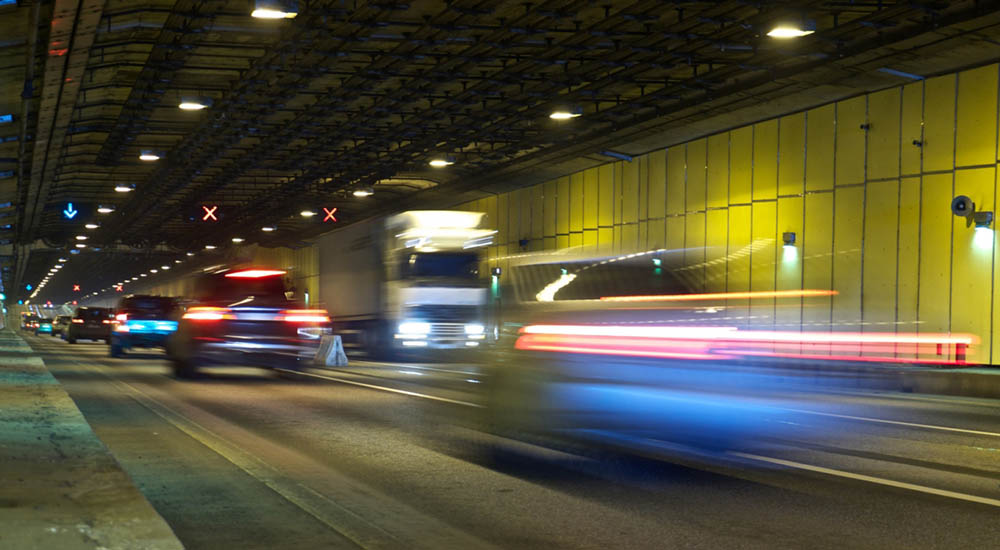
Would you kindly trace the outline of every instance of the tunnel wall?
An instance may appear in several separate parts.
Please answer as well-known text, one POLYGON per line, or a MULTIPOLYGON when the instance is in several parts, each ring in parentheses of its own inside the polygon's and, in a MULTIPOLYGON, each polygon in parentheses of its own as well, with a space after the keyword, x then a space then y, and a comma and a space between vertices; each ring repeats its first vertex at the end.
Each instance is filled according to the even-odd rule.
POLYGON ((595 254, 618 254, 658 248, 686 248, 692 262, 704 265, 703 290, 835 289, 839 294, 816 307, 775 307, 775 303, 757 300, 741 306, 759 326, 799 326, 808 330, 849 330, 976 334, 981 340, 969 360, 1000 364, 1000 350, 992 345, 999 326, 995 235, 988 233, 974 240, 975 231, 949 212, 953 196, 967 194, 980 210, 996 211, 998 66, 994 64, 871 93, 708 136, 636 157, 630 162, 614 162, 531 187, 462 204, 459 208, 486 211, 499 231, 498 244, 490 249, 490 264, 504 266, 521 253, 578 246, 595 254), (795 232, 795 249, 787 254, 781 245, 784 232, 795 232))

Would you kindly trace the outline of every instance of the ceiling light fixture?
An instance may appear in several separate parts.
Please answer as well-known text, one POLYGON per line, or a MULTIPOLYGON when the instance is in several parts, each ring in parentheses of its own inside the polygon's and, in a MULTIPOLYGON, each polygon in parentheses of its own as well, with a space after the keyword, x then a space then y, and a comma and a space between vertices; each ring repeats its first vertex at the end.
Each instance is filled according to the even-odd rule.
POLYGON ((66 259, 68 258, 59 258, 58 262, 63 263, 69 260, 66 259))
POLYGON ((212 104, 212 99, 201 97, 182 97, 181 101, 178 106, 181 110, 195 111, 204 109, 208 107, 212 104))
POLYGON ((240 243, 244 242, 244 239, 239 237, 235 237, 231 239, 233 243, 240 243))
POLYGON ((188 252, 187 251, 186 256, 190 257, 195 255, 195 253, 193 252, 188 252))
POLYGON ((262 19, 290 19, 297 16, 297 2, 290 0, 281 1, 275 0, 256 0, 254 3, 254 8, 251 13, 251 17, 262 19))
POLYGON ((156 161, 161 159, 160 155, 156 151, 150 150, 142 150, 138 158, 143 161, 156 161))
POLYGON ((304 210, 300 212, 300 216, 308 218, 312 217, 316 215, 316 212, 311 210, 304 210))
POLYGON ((75 237, 76 239, 81 241, 86 240, 89 238, 85 235, 78 235, 75 237))
POLYGON ((90 223, 89 223, 85 225, 86 230, 87 229, 96 229, 100 226, 98 224, 90 223))
POLYGON ((374 190, 371 188, 361 188, 353 191, 353 196, 360 198, 372 196, 374 194, 374 190))
POLYGON ((571 109, 560 108, 553 111, 549 116, 550 119, 562 121, 576 118, 582 115, 582 108, 576 107, 571 109))
POLYGON ((816 28, 814 21, 808 20, 800 21, 784 21, 776 23, 774 27, 767 33, 767 36, 779 39, 785 39, 796 38, 806 36, 814 33, 816 28))
POLYGON ((216 246, 212 245, 205 245, 205 249, 208 250, 212 250, 216 249, 216 246))
POLYGON ((436 168, 440 168, 449 166, 454 164, 454 160, 450 158, 444 159, 446 158, 438 158, 432 159, 429 163, 429 165, 436 168))
POLYGON ((86 247, 87 245, 83 243, 78 243, 74 246, 77 248, 81 248, 81 249, 86 247))
POLYGON ((276 228, 272 226, 265 226, 261 228, 262 231, 267 232, 272 232, 276 230, 276 228))
POLYGON ((110 213, 114 211, 114 207, 111 206, 99 205, 97 209, 97 212, 102 214, 106 214, 110 213))
POLYGON ((117 192, 121 193, 125 193, 130 192, 134 190, 134 185, 117 184, 114 189, 117 192))

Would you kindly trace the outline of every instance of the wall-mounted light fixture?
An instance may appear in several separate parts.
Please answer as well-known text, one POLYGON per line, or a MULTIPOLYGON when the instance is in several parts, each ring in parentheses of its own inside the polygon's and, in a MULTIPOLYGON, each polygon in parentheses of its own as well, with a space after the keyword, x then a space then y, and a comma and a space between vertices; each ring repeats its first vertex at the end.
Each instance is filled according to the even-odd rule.
POLYGON ((992 211, 976 211, 975 204, 970 198, 964 195, 959 195, 954 198, 951 203, 951 211, 956 216, 965 218, 967 227, 974 226, 973 244, 976 249, 992 249, 994 238, 992 226, 994 215, 992 211))
POLYGON ((783 232, 782 237, 783 246, 782 253, 782 262, 791 262, 796 260, 798 251, 796 245, 796 234, 793 232, 783 232))

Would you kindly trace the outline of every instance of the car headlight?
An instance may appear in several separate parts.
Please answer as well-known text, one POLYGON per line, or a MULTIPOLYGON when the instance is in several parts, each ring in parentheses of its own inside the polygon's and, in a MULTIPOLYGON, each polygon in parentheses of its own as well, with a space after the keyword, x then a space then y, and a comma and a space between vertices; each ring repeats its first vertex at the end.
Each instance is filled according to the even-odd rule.
POLYGON ((397 331, 401 334, 412 335, 425 335, 429 333, 431 329, 431 324, 424 322, 416 322, 408 321, 400 324, 397 331))
POLYGON ((484 325, 476 323, 472 323, 470 324, 466 324, 464 328, 467 335, 477 335, 482 334, 485 330, 484 325))

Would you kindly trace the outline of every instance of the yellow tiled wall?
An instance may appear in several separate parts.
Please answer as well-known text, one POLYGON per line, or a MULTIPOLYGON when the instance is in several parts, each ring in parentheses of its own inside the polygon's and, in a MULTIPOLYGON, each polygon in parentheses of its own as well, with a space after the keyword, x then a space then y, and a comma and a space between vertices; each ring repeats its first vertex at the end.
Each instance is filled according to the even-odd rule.
POLYGON ((996 210, 998 147, 998 68, 996 64, 879 91, 709 136, 637 157, 631 162, 614 162, 531 187, 463 204, 457 208, 485 211, 498 230, 497 244, 489 250, 490 264, 503 266, 518 253, 578 246, 592 254, 614 254, 659 248, 689 248, 690 262, 704 262, 705 290, 834 289, 839 294, 815 307, 790 308, 754 301, 752 314, 761 313, 762 324, 836 330, 973 333, 981 340, 970 360, 1000 364, 1000 347, 992 345, 1000 325, 1000 280, 995 235, 974 242, 974 230, 949 212, 950 200, 961 193, 971 197, 979 210, 996 210), (796 233, 796 255, 789 261, 780 245, 784 231, 796 233))

